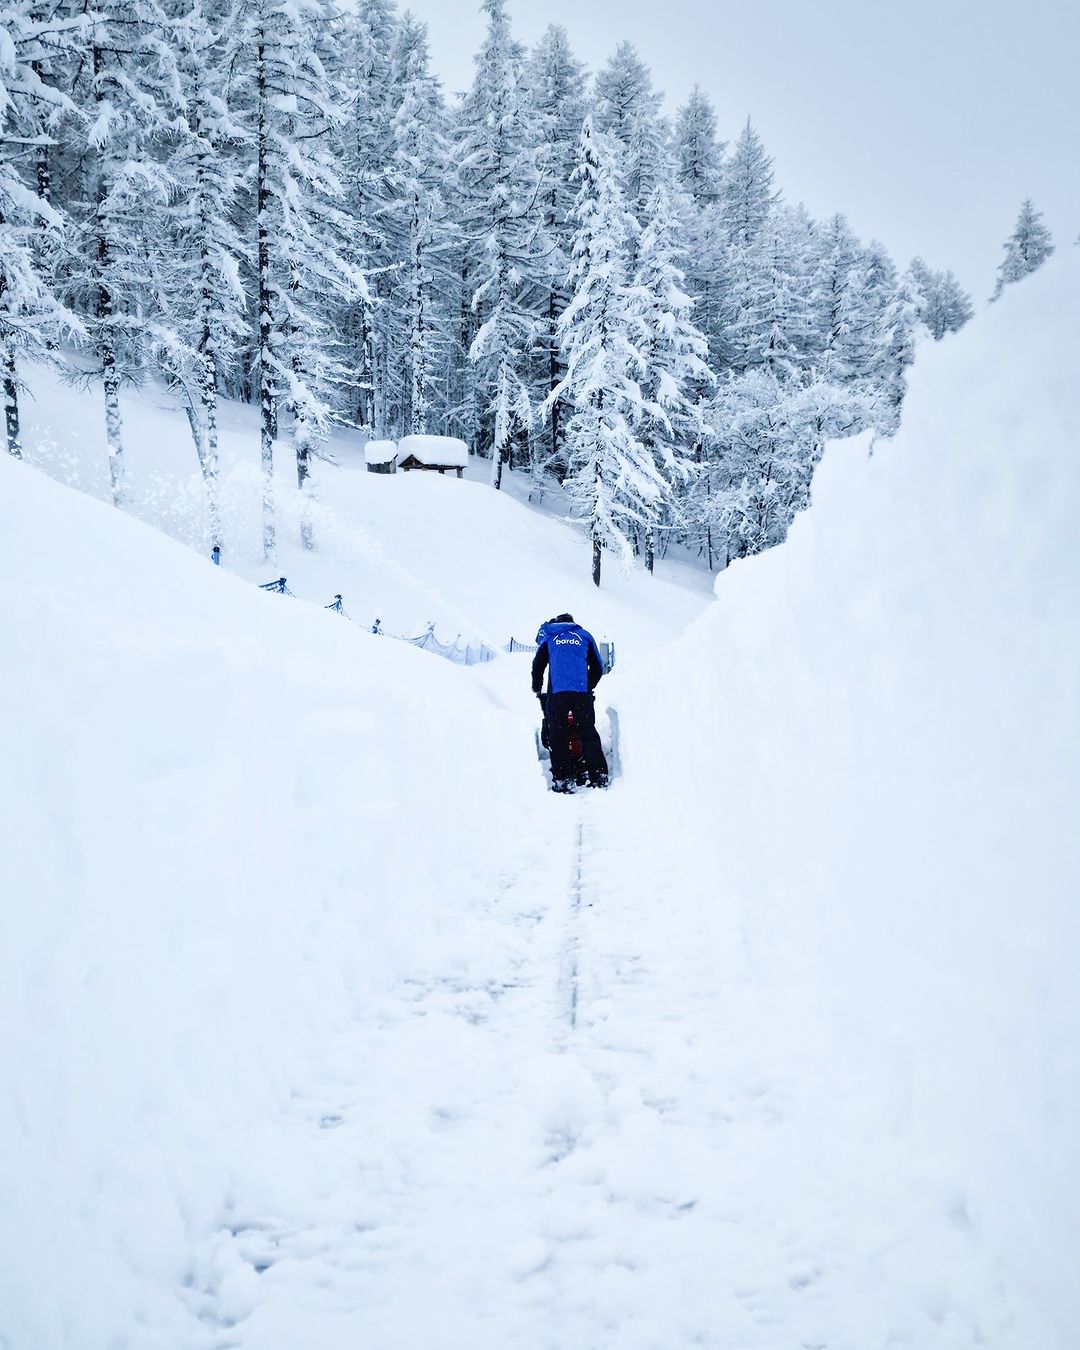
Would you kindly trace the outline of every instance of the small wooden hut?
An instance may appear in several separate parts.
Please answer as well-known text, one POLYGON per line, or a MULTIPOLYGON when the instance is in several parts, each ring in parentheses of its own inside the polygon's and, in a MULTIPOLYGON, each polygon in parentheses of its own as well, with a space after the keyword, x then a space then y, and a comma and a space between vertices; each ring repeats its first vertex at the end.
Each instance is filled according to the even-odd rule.
POLYGON ((442 474, 453 472, 460 479, 468 462, 468 449, 464 441, 457 438, 428 435, 411 435, 401 438, 398 449, 399 455, 398 464, 403 472, 417 470, 442 474))
POLYGON ((398 453, 398 447, 396 442, 391 440, 369 440, 364 447, 364 457, 368 472, 387 474, 393 474, 396 470, 396 461, 398 453))

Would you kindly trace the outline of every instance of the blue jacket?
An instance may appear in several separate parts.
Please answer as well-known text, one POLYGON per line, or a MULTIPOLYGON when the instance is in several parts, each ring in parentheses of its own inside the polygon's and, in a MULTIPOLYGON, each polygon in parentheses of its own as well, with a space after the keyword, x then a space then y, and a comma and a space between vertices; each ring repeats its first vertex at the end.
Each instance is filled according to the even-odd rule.
POLYGON ((551 693, 568 692, 586 692, 594 688, 604 672, 596 642, 590 633, 575 623, 549 623, 543 625, 537 635, 538 647, 532 666, 532 685, 534 693, 541 693, 545 669, 549 670, 549 689, 551 693))

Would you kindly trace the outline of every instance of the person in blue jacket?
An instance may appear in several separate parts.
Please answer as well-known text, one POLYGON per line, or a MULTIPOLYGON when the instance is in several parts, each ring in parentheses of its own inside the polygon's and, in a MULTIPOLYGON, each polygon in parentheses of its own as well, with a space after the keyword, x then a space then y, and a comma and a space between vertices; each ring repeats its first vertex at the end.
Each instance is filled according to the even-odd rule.
POLYGON ((574 622, 571 614, 561 614, 543 624, 537 635, 537 651, 532 664, 532 687, 544 710, 545 742, 550 750, 553 789, 557 791, 573 791, 578 767, 572 762, 567 732, 568 714, 573 714, 574 727, 581 741, 583 762, 590 786, 603 787, 608 784, 608 767, 596 726, 593 691, 604 673, 598 647, 592 635, 574 622), (548 690, 546 696, 543 690, 545 670, 548 677, 548 690))

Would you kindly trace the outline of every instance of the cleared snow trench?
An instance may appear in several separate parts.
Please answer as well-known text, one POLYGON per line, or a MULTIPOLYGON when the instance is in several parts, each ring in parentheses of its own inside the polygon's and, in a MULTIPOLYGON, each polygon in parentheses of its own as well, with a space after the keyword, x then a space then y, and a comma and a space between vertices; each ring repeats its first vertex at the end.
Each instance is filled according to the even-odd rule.
POLYGON ((833 447, 790 543, 721 577, 715 604, 674 643, 697 607, 685 594, 631 577, 593 598, 576 537, 467 481, 400 484, 390 475, 342 475, 342 496, 374 523, 363 544, 307 562, 310 593, 348 556, 360 585, 500 633, 567 605, 634 656, 611 680, 632 770, 610 791, 561 800, 545 793, 532 747, 534 707, 520 662, 462 670, 253 589, 144 527, 13 462, 0 460, 0 536, 24 567, 0 595, 8 724, 0 785, 0 1057, 0 1341, 18 1350, 298 1350, 460 1350, 873 1348, 1071 1350, 1080 1316, 1073 1257, 1080 1244, 1080 995, 1076 979, 1080 791, 1077 406, 1071 395, 1080 340, 1079 260, 1059 258, 916 366, 903 431, 893 445, 833 447), (420 513, 405 562, 392 549, 420 513))

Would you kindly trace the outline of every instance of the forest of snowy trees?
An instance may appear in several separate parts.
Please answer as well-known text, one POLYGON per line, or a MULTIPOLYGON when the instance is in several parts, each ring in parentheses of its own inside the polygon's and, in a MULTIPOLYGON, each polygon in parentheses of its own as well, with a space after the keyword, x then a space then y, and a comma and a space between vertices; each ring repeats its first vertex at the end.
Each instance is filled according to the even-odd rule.
POLYGON ((342 423, 375 438, 428 431, 462 437, 489 464, 496 489, 508 467, 562 492, 591 533, 596 580, 604 552, 652 560, 678 545, 715 568, 780 541, 807 493, 825 439, 866 429, 894 432, 919 326, 940 337, 968 320, 972 305, 953 277, 916 260, 902 273, 879 244, 859 241, 841 214, 821 222, 782 199, 766 149, 750 121, 723 142, 709 100, 695 88, 670 120, 636 50, 623 43, 591 82, 557 26, 528 52, 513 37, 504 0, 483 0, 487 29, 470 91, 448 100, 432 72, 424 26, 386 0, 360 0, 348 9, 316 0, 0 0, 0 341, 8 450, 20 454, 20 368, 30 360, 69 360, 101 401, 114 501, 124 502, 124 436, 118 390, 151 378, 164 381, 188 416, 216 544, 217 401, 236 398, 259 406, 267 556, 274 549, 273 456, 291 455, 301 490, 331 428, 342 423))

